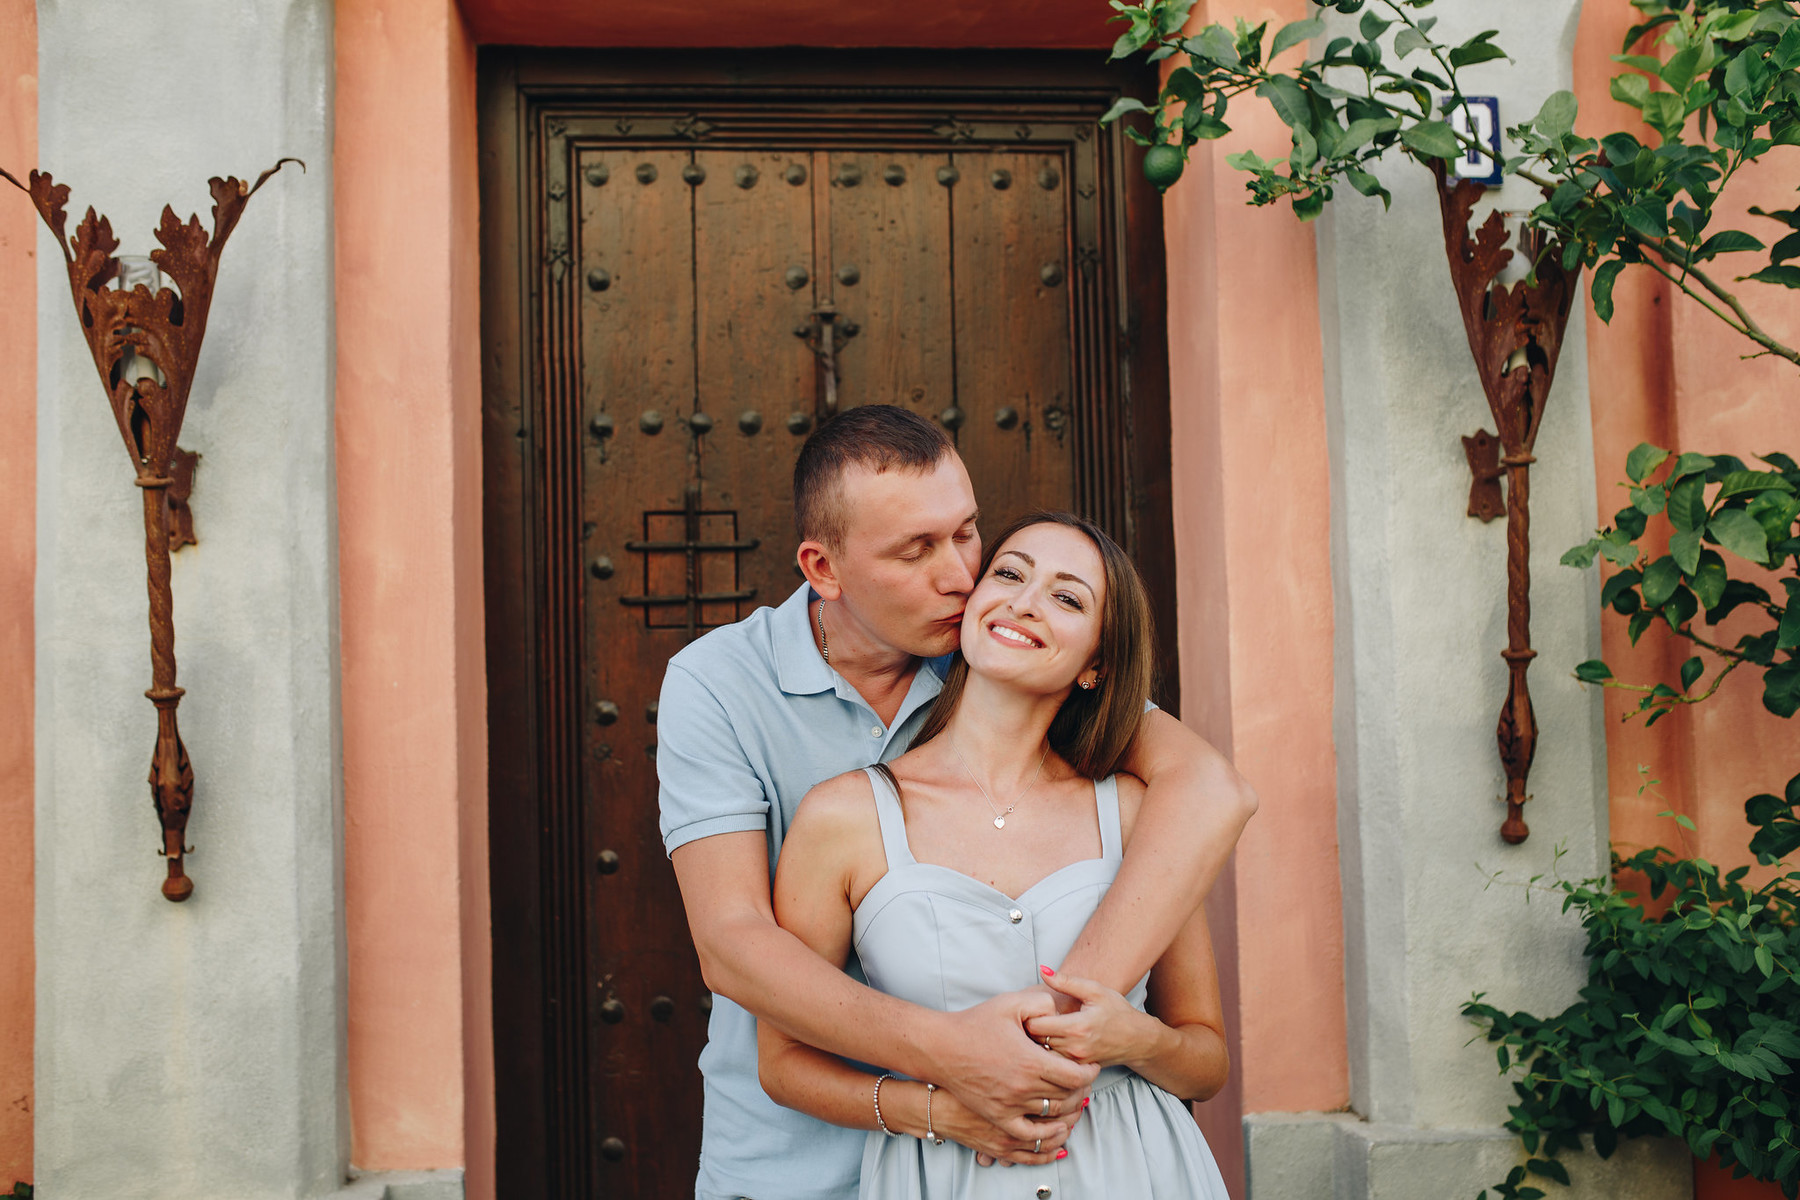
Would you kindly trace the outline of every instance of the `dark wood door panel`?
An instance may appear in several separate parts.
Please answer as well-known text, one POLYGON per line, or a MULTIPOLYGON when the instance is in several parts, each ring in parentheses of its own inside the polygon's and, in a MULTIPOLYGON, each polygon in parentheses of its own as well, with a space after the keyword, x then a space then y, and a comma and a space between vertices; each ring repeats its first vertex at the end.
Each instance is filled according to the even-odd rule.
POLYGON ((794 586, 790 470, 803 437, 835 411, 863 403, 898 402, 945 424, 968 462, 989 531, 1029 507, 1074 507, 1097 515, 1133 551, 1159 547, 1168 514, 1147 503, 1167 479, 1166 445, 1138 445, 1133 426, 1159 427, 1160 354, 1135 351, 1130 331, 1160 304, 1160 279, 1118 221, 1134 190, 1119 173, 1121 142, 1092 125, 1120 82, 1049 54, 1041 84, 974 90, 932 65, 902 56, 850 86, 832 82, 835 57, 776 81, 661 87, 653 64, 488 50, 483 66, 484 298, 491 681, 515 702, 491 714, 495 958, 534 974, 520 981, 496 973, 496 1052, 504 1057, 500 1171, 522 1197, 690 1196, 700 1132, 699 1055, 709 1007, 656 821, 655 704, 666 659, 697 635, 785 598, 794 586))

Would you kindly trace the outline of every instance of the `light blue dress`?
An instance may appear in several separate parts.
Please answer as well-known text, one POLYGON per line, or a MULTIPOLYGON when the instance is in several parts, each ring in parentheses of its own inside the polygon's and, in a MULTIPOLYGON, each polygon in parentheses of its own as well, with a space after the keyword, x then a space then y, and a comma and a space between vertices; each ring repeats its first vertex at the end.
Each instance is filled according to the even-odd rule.
MULTIPOLYGON (((957 1011, 1040 982, 1039 965, 1060 966, 1117 873, 1123 848, 1116 785, 1110 777, 1095 784, 1103 856, 1059 868, 1014 899, 988 885, 945 866, 917 863, 910 850, 898 796, 884 774, 868 768, 889 869, 853 913, 853 943, 872 987, 939 1011, 957 1011)), ((1123 1067, 1108 1067, 1095 1080, 1090 1107, 1067 1141, 1068 1157, 1044 1166, 976 1166, 974 1152, 952 1142, 937 1145, 907 1136, 867 1135, 859 1190, 863 1200, 1229 1200, 1218 1167, 1185 1104, 1123 1067)), ((1142 1009, 1144 980, 1126 998, 1142 1009)))

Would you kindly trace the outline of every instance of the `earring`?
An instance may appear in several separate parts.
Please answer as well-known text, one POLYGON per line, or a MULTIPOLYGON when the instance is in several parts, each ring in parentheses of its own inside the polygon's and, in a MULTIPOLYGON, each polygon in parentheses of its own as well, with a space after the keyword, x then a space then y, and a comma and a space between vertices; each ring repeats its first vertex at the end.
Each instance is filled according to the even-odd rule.
POLYGON ((1080 681, 1079 686, 1084 690, 1092 690, 1097 684, 1097 680, 1092 680, 1080 681))

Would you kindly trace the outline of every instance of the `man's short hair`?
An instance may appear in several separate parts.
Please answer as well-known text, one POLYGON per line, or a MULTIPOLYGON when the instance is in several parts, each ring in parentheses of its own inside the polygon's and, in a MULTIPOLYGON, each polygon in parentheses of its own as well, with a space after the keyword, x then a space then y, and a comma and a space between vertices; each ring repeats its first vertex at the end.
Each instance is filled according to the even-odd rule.
POLYGON ((851 408, 824 422, 803 444, 794 469, 793 494, 796 531, 801 541, 817 541, 835 549, 841 547, 848 526, 843 500, 842 475, 849 466, 861 466, 877 474, 896 469, 930 472, 946 455, 954 453, 954 446, 940 426, 910 410, 893 404, 870 404, 851 408))

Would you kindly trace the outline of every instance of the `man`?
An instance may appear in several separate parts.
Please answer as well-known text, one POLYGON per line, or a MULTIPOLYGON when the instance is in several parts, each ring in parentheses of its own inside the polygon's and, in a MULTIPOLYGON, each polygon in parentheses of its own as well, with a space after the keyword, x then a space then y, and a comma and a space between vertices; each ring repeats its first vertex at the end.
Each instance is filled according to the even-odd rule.
MULTIPOLYGON (((774 922, 769 884, 786 829, 805 791, 826 778, 902 754, 941 686, 943 659, 958 647, 961 616, 982 557, 973 491, 961 459, 939 427, 896 405, 855 407, 821 426, 803 447, 795 470, 794 498, 804 584, 786 602, 698 640, 671 659, 660 699, 658 763, 662 830, 680 885, 704 977, 717 996, 701 1064, 707 1095, 697 1196, 703 1200, 850 1200, 856 1193, 863 1133, 824 1124, 773 1104, 758 1083, 755 1019, 771 1020, 799 1041, 941 1085, 1023 1147, 1059 1145, 1095 1072, 1036 1046, 1021 1028, 1025 1019, 1053 1009, 1047 992, 1016 993, 955 1014, 929 1011, 875 991, 822 959, 774 922)), ((1207 893, 1257 803, 1248 786, 1214 749, 1161 711, 1148 714, 1126 765, 1149 785, 1133 844, 1116 883, 1061 969, 1126 991, 1146 972, 1207 893)))

